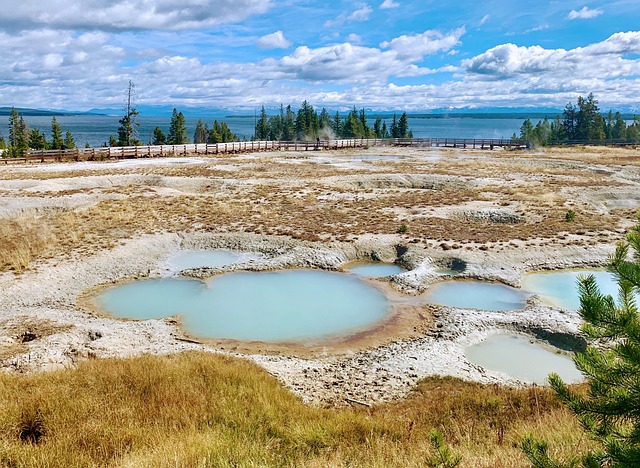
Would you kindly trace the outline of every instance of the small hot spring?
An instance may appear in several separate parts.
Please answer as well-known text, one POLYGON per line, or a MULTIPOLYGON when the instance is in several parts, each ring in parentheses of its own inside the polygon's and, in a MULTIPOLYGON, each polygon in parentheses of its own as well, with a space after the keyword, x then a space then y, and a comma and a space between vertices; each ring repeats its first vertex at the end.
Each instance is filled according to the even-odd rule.
POLYGON ((240 252, 236 252, 228 250, 185 250, 169 258, 167 262, 171 270, 182 270, 203 267, 216 268, 225 266, 236 263, 240 263, 252 260, 256 260, 264 258, 263 254, 240 252))
POLYGON ((373 262, 369 263, 363 263, 355 264, 345 269, 358 276, 372 278, 381 278, 401 273, 408 271, 407 270, 397 265, 377 262, 373 262))
POLYGON ((527 295, 519 290, 505 285, 493 283, 476 281, 453 280, 434 284, 429 288, 423 297, 430 303, 452 307, 499 311, 524 309, 527 295))
POLYGON ((140 319, 159 318, 181 313, 185 329, 191 334, 205 338, 223 338, 250 341, 282 342, 325 338, 353 333, 371 326, 386 316, 388 308, 387 299, 381 291, 350 275, 311 270, 292 270, 279 272, 239 272, 222 275, 207 282, 185 279, 155 279, 138 281, 110 288, 97 297, 96 303, 103 310, 118 317, 140 319))
POLYGON ((594 275, 601 293, 612 296, 617 300, 618 290, 618 286, 614 275, 604 270, 593 270, 585 269, 583 270, 565 270, 548 272, 532 273, 524 276, 522 284, 522 288, 526 290, 539 295, 550 304, 568 310, 578 310, 580 307, 579 295, 577 281, 579 276, 594 275))
POLYGON ((502 372, 514 378, 527 382, 539 384, 546 384, 548 375, 556 372, 566 383, 575 383, 585 379, 578 370, 573 362, 568 356, 554 352, 540 345, 532 343, 525 337, 513 335, 494 335, 480 343, 466 348, 465 355, 471 362, 489 369, 502 372))

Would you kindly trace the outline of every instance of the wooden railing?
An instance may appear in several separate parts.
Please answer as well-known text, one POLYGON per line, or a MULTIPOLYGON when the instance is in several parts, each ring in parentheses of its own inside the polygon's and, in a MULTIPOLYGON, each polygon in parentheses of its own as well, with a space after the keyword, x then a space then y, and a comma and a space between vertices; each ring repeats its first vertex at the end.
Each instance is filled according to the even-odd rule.
POLYGON ((340 139, 303 142, 299 141, 253 141, 207 144, 161 145, 116 147, 80 148, 61 150, 29 150, 23 158, 0 158, 0 162, 51 161, 75 160, 76 161, 142 158, 195 155, 211 155, 271 151, 291 151, 334 150, 346 148, 360 148, 374 146, 450 147, 459 148, 492 149, 499 147, 524 147, 522 143, 516 140, 504 139, 466 139, 444 138, 416 138, 412 139, 340 139))

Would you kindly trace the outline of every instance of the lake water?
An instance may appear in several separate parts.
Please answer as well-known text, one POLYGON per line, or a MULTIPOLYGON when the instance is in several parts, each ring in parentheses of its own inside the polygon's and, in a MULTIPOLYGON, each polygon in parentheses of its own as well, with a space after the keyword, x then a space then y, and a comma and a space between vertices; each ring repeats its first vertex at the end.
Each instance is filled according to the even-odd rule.
POLYGON ((356 275, 363 277, 376 278, 380 278, 406 272, 407 270, 397 265, 382 263, 377 263, 365 263, 353 265, 347 268, 348 271, 356 275))
MULTIPOLYGON (((436 137, 441 138, 510 138, 514 132, 518 135, 523 119, 438 118, 412 118, 409 114, 409 125, 416 138, 436 137)), ((71 131, 78 146, 83 146, 87 143, 95 148, 109 142, 109 135, 117 135, 118 121, 121 116, 82 116, 60 116, 56 118, 63 132, 71 131)), ((240 137, 250 139, 254 132, 254 116, 244 116, 215 117, 191 115, 186 111, 185 116, 189 136, 192 140, 198 118, 200 118, 211 127, 214 119, 226 122, 230 129, 240 137)), ((167 134, 171 117, 151 117, 140 115, 137 120, 140 125, 137 129, 139 139, 146 145, 151 141, 154 128, 159 127, 167 134)), ((26 116, 25 119, 30 128, 39 128, 50 140, 51 126, 51 117, 35 116, 26 116)), ((8 124, 8 116, 0 116, 0 132, 6 139, 9 133, 8 124)), ((385 119, 388 126, 392 119, 385 119)), ((373 125, 372 121, 368 124, 373 125)))
POLYGON ((244 272, 225 274, 206 282, 184 279, 157 279, 136 281, 108 289, 96 298, 97 305, 112 315, 137 319, 150 319, 182 314, 185 329, 195 336, 269 342, 301 341, 349 334, 369 327, 385 317, 388 307, 387 299, 382 292, 351 275, 312 270, 291 270, 289 271, 260 273, 244 272))
POLYGON ((523 309, 525 305, 527 294, 517 289, 501 284, 476 281, 464 281, 453 280, 439 283, 432 285, 422 297, 427 302, 451 307, 468 308, 483 310, 502 311, 523 309))
POLYGON ((577 284, 578 276, 594 275, 598 284, 601 293, 612 296, 617 300, 618 290, 618 286, 614 275, 604 270, 586 270, 570 270, 533 273, 525 275, 522 282, 523 289, 539 295, 547 302, 558 307, 569 310, 578 310, 580 306, 579 295, 577 284))
POLYGON ((566 383, 575 383, 585 379, 578 370, 573 362, 568 356, 554 352, 548 348, 532 343, 527 339, 521 336, 511 335, 493 335, 484 341, 466 349, 465 354, 469 361, 489 369, 502 372, 514 378, 527 382, 539 384, 546 384, 548 375, 556 372, 566 383))

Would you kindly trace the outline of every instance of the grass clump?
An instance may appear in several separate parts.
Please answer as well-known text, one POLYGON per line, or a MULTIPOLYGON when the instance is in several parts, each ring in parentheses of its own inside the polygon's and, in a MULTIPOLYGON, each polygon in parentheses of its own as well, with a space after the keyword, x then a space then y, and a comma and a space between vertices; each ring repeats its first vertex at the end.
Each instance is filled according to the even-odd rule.
POLYGON ((176 356, 86 361, 75 370, 23 376, 0 375, 0 466, 295 466, 412 467, 444 462, 451 467, 461 455, 461 466, 525 466, 525 458, 517 446, 524 433, 540 434, 543 429, 557 447, 570 453, 579 442, 580 431, 566 409, 557 403, 554 394, 546 390, 514 389, 467 383, 451 378, 423 380, 412 396, 402 402, 366 408, 325 409, 306 405, 279 384, 274 377, 250 362, 204 353, 186 353, 176 356))

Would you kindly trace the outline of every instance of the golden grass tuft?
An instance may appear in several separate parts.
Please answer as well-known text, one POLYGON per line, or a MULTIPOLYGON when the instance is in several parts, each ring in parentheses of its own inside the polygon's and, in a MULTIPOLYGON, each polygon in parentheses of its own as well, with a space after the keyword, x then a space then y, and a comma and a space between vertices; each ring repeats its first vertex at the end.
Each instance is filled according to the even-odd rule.
POLYGON ((174 356, 87 361, 74 370, 24 376, 0 375, 0 466, 119 466, 123 467, 226 466, 307 466, 400 467, 423 466, 430 453, 428 434, 433 427, 442 430, 447 444, 464 457, 463 466, 527 466, 524 457, 516 447, 524 432, 531 432, 552 441, 562 455, 585 447, 582 433, 572 417, 547 389, 516 389, 467 383, 451 378, 431 378, 422 382, 411 397, 401 402, 368 408, 325 409, 304 405, 266 372, 248 361, 202 353, 186 353, 174 356))
POLYGON ((27 268, 34 258, 45 256, 51 251, 51 245, 56 243, 55 235, 48 224, 44 223, 34 215, 24 215, 8 220, 0 220, 0 253, 0 270, 13 270, 20 273, 27 268))

